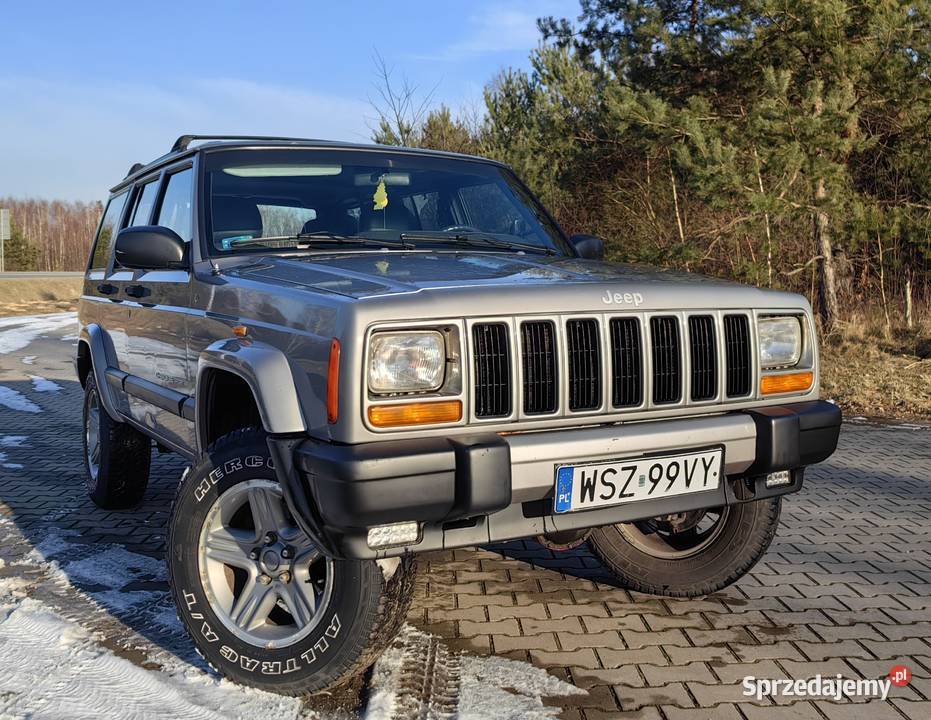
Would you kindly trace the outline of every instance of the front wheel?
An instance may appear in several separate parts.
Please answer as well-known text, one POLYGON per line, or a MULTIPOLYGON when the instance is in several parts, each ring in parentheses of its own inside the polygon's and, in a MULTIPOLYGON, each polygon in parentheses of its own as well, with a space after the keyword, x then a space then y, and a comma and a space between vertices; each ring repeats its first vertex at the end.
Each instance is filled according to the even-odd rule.
POLYGON ((589 538, 590 546, 624 588, 649 594, 682 597, 695 597, 712 593, 737 581, 751 569, 770 545, 778 526, 782 498, 777 497, 706 510, 701 510, 660 517, 633 523, 622 523, 596 529, 589 538))
POLYGON ((389 574, 373 561, 338 560, 325 557, 291 518, 275 475, 264 434, 254 429, 231 433, 209 448, 205 458, 183 477, 170 521, 168 563, 172 592, 182 620, 202 655, 219 671, 238 682, 289 696, 310 693, 345 683, 373 663, 406 618, 413 590, 414 563, 412 557, 402 559, 389 574))

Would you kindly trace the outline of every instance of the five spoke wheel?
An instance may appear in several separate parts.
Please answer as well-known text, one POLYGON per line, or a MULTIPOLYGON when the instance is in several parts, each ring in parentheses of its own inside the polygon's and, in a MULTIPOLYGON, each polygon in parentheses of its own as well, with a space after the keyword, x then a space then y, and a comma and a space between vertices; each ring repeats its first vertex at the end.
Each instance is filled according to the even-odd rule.
POLYGON ((320 620, 319 607, 325 606, 332 591, 332 564, 296 525, 287 510, 279 484, 270 480, 256 479, 242 482, 220 495, 207 513, 200 536, 199 563, 202 585, 215 614, 230 631, 248 643, 266 648, 278 648, 292 645, 307 635, 320 620))

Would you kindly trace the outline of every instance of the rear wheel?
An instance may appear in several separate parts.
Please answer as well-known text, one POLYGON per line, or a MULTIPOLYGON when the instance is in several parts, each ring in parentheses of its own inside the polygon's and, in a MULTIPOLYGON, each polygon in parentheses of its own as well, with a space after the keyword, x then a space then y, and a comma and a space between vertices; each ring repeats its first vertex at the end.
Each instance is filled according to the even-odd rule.
POLYGON ((120 509, 134 506, 142 500, 149 479, 151 458, 151 442, 149 438, 127 424, 114 421, 103 407, 94 375, 90 373, 86 381, 83 414, 84 433, 83 440, 87 491, 92 500, 99 506, 106 509, 120 509))
POLYGON ((209 449, 205 458, 183 478, 170 519, 168 564, 172 590, 182 620, 202 655, 217 669, 235 681, 287 695, 306 694, 345 683, 369 667, 395 635, 407 614, 413 590, 414 560, 410 557, 387 564, 388 573, 373 561, 338 560, 326 557, 298 527, 288 510, 274 472, 263 432, 243 429, 222 438, 209 449))
POLYGON ((717 591, 735 582, 748 572, 768 548, 777 530, 782 499, 777 497, 717 508, 670 515, 632 523, 622 523, 594 530, 589 539, 593 551, 612 572, 622 586, 628 589, 651 594, 684 597, 696 597, 717 591))

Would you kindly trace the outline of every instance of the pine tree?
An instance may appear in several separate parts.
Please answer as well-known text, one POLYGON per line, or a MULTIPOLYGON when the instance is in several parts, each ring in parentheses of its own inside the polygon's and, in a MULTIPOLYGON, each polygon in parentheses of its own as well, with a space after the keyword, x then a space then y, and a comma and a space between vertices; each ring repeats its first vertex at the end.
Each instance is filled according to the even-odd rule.
POLYGON ((11 228, 11 238, 3 243, 4 271, 37 271, 39 251, 27 241, 14 223, 11 228))

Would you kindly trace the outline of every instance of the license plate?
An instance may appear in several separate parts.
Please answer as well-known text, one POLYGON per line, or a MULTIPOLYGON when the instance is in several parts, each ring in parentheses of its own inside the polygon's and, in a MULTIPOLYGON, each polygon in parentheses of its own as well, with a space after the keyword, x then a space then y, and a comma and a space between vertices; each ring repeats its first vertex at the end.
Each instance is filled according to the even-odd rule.
POLYGON ((722 473, 723 449, 712 449, 659 457, 631 458, 604 462, 559 466, 556 471, 555 513, 563 513, 650 499, 667 497, 717 489, 720 483, 722 473))

